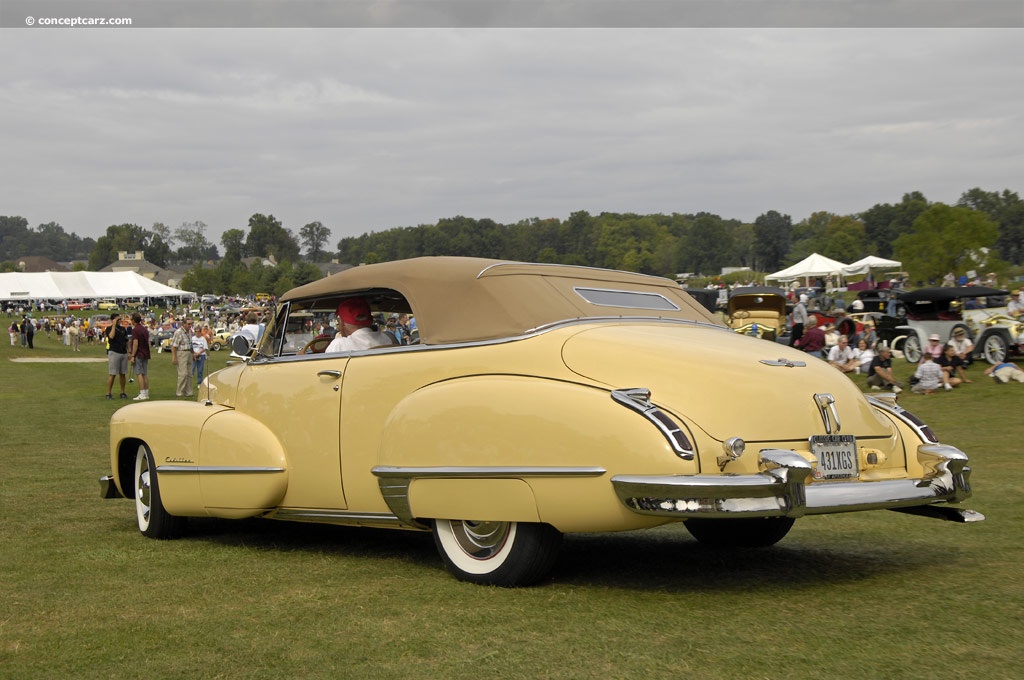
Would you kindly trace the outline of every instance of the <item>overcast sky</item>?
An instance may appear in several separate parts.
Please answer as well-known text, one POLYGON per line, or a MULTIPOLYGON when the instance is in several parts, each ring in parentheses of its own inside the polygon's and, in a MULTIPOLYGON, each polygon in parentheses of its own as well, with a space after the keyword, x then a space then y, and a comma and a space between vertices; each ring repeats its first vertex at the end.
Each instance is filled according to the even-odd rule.
POLYGON ((576 210, 648 213, 709 212, 746 221, 772 209, 801 220, 816 211, 853 214, 919 189, 929 200, 953 203, 969 188, 1024 192, 1024 41, 1019 30, 806 29, 800 30, 736 29, 326 29, 4 30, 0 39, 0 214, 25 216, 31 227, 54 220, 79 236, 100 237, 109 225, 204 222, 214 243, 226 228, 245 228, 252 213, 274 214, 292 232, 317 219, 332 229, 330 248, 342 237, 463 215, 509 223, 534 217, 563 219, 576 210))

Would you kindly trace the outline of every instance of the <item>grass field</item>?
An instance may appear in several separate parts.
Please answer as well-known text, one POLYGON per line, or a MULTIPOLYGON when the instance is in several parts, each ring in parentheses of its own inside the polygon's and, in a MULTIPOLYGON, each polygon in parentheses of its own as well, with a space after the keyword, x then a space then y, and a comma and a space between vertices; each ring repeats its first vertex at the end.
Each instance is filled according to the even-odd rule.
MULTIPOLYGON (((971 369, 975 383, 937 396, 901 395, 901 403, 923 417, 943 439, 971 455, 975 496, 966 504, 989 517, 980 524, 962 525, 883 511, 803 518, 784 541, 770 550, 717 552, 701 547, 679 525, 635 533, 568 536, 554 576, 538 587, 514 590, 471 586, 447 576, 427 534, 269 522, 194 521, 188 538, 171 542, 151 541, 137 534, 131 501, 99 499, 97 477, 108 472, 107 425, 110 414, 127 402, 105 400, 105 363, 15 363, 12 358, 73 357, 55 340, 38 333, 34 352, 0 344, 0 593, 0 677, 9 678, 636 678, 1008 679, 1024 677, 1024 461, 1024 384, 995 385, 971 369)), ((173 398, 174 377, 168 354, 156 354, 151 363, 153 398, 173 398)), ((85 345, 75 358, 104 358, 101 349, 85 345)), ((215 369, 228 359, 223 350, 210 358, 215 369)), ((911 371, 902 361, 897 372, 905 378, 911 371)))

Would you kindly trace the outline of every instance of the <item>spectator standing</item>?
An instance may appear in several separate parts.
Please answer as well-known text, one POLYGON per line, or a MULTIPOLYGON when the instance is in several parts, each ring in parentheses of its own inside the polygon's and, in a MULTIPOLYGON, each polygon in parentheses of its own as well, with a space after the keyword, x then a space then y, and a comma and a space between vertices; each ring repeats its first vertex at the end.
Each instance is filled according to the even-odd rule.
MULTIPOLYGON (((12 321, 9 327, 9 331, 11 346, 17 346, 18 340, 20 334, 20 330, 17 321, 12 321)), ((7 308, 10 310, 10 307, 7 308)), ((10 313, 7 314, 10 316, 10 313)))
POLYGON ((151 357, 149 329, 142 322, 141 313, 136 312, 131 316, 134 323, 129 350, 129 362, 133 365, 135 375, 138 380, 140 392, 135 401, 143 401, 149 399, 148 364, 151 357))
POLYGON ((192 378, 192 371, 193 357, 191 335, 192 320, 186 317, 181 322, 171 339, 172 364, 177 368, 176 397, 193 397, 192 378))
POLYGON ((410 320, 408 314, 403 313, 398 315, 398 328, 401 334, 400 339, 401 343, 405 345, 410 344, 411 340, 412 330, 410 326, 410 320))
POLYGON ((128 332, 120 322, 120 315, 117 311, 111 314, 110 325, 104 333, 104 337, 107 342, 108 374, 106 398, 112 399, 112 389, 115 377, 119 377, 120 393, 120 398, 127 400, 128 396, 125 391, 126 385, 126 375, 128 371, 128 332))
POLYGON ((78 321, 76 320, 68 325, 69 340, 72 351, 76 352, 80 351, 80 340, 81 334, 78 321))
POLYGON ((34 349, 33 341, 34 337, 35 329, 32 317, 26 316, 23 321, 24 335, 28 349, 34 349))
POLYGON ((262 336, 265 327, 259 323, 259 318, 255 312, 249 312, 245 318, 245 325, 237 332, 240 334, 245 334, 249 339, 251 345, 254 346, 258 344, 262 336))
POLYGON ((792 313, 792 322, 790 342, 790 346, 796 347, 800 347, 800 341, 803 336, 805 327, 809 321, 809 317, 806 305, 808 300, 808 295, 801 293, 792 313))
POLYGON ((194 334, 191 340, 191 347, 193 358, 193 374, 195 374, 197 389, 203 381, 205 364, 208 356, 209 345, 202 329, 196 326, 194 334))

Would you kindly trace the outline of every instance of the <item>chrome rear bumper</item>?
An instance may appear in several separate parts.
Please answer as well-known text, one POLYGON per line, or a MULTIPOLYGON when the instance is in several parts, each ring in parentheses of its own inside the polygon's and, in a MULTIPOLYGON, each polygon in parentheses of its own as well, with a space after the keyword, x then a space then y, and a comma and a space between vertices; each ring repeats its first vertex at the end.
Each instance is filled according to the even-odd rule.
POLYGON ((640 514, 678 518, 799 517, 805 515, 881 509, 889 509, 964 522, 982 521, 985 517, 977 512, 944 506, 932 507, 933 503, 958 503, 971 496, 967 455, 953 447, 941 445, 920 445, 917 452, 919 462, 927 471, 923 478, 866 482, 823 482, 807 484, 813 468, 808 461, 793 451, 767 448, 759 453, 759 465, 763 472, 749 475, 647 476, 618 475, 612 478, 612 484, 621 502, 629 509, 640 514))

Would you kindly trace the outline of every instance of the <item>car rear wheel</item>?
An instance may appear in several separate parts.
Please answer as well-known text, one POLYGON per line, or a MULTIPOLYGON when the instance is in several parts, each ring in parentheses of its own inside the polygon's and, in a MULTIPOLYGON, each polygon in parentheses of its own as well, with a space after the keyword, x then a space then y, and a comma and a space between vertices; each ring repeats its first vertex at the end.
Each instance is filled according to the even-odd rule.
POLYGON ((512 587, 529 585, 538 581, 547 575, 557 559, 562 536, 555 528, 547 524, 531 523, 448 520, 439 519, 434 521, 434 540, 439 552, 449 571, 460 580, 480 584, 512 587))
POLYGON ((1003 362, 1007 356, 1007 344, 1004 338, 998 334, 989 334, 983 341, 982 345, 984 357, 988 363, 995 365, 1003 362))
POLYGON ((920 340, 916 335, 909 335, 903 344, 902 349, 905 358, 908 362, 916 364, 920 362, 922 358, 922 352, 920 340))
POLYGON ((793 526, 795 519, 786 517, 707 519, 689 519, 683 523, 691 535, 700 543, 718 547, 768 547, 782 540, 793 526))
POLYGON ((219 341, 214 341, 210 349, 213 351, 219 351, 222 347, 222 343, 219 341))
POLYGON ((147 537, 159 539, 167 539, 179 537, 185 528, 185 518, 174 516, 168 513, 162 505, 154 460, 151 452, 145 444, 140 444, 136 453, 135 468, 135 501, 138 524, 140 532, 147 537))

